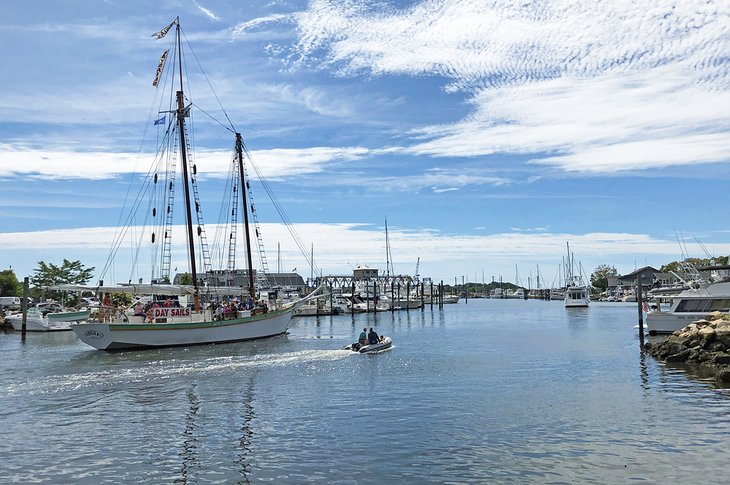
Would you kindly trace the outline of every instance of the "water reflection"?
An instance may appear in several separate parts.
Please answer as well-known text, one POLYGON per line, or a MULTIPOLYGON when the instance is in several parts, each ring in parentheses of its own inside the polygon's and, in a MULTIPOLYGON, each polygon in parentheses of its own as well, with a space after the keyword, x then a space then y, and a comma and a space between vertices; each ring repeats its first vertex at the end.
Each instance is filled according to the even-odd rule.
POLYGON ((577 308, 565 308, 567 322, 570 329, 573 330, 585 331, 588 326, 589 312, 589 308, 575 307, 577 308))
POLYGON ((234 461, 239 467, 240 478, 236 483, 243 484, 247 484, 251 483, 250 479, 251 469, 250 460, 252 452, 252 445, 255 434, 251 425, 256 416, 253 405, 254 395, 254 382, 256 375, 255 371, 249 377, 248 384, 244 389, 241 398, 241 409, 242 423, 240 429, 240 437, 238 441, 239 447, 237 451, 237 457, 234 461))
POLYGON ((642 345, 642 349, 640 351, 639 362, 641 386, 644 392, 645 391, 644 395, 646 396, 646 391, 649 391, 650 388, 649 383, 649 378, 646 360, 646 352, 644 351, 642 345))
POLYGON ((193 383, 187 392, 187 397, 189 409, 185 417, 185 428, 183 434, 183 447, 179 455, 182 459, 180 474, 179 478, 174 481, 178 484, 188 484, 189 475, 199 466, 199 458, 198 454, 199 440, 196 435, 196 431, 198 427, 197 418, 200 406, 200 401, 196 391, 197 384, 193 383))

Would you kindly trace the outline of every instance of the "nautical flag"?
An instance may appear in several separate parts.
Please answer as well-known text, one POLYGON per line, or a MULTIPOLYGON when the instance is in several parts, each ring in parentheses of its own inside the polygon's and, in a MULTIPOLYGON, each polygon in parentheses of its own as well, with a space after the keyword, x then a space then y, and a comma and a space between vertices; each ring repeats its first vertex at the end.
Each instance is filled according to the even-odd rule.
POLYGON ((154 125, 158 125, 163 124, 165 123, 166 115, 164 115, 164 116, 159 119, 158 119, 154 121, 154 125))
POLYGON ((155 39, 160 39, 164 37, 172 27, 174 25, 177 23, 177 19, 176 19, 160 31, 151 36, 157 38, 155 39))
POLYGON ((164 66, 169 50, 169 49, 165 51, 164 51, 160 59, 154 80, 152 84, 153 86, 157 87, 163 70, 164 66))

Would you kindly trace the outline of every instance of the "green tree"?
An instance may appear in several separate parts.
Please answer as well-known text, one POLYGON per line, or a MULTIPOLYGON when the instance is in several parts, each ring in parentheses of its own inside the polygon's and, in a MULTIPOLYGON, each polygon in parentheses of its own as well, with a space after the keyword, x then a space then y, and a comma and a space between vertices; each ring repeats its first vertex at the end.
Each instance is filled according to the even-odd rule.
POLYGON ((191 275, 187 272, 185 272, 185 273, 181 275, 179 280, 179 284, 184 285, 193 285, 193 280, 191 275))
MULTIPOLYGON (((696 267, 704 267, 716 265, 728 265, 728 256, 720 256, 711 259, 705 258, 687 258, 684 262, 690 263, 696 267)), ((682 272, 679 261, 674 261, 661 266, 660 271, 663 272, 682 272)))
MULTIPOLYGON (((67 284, 84 285, 92 278, 94 267, 87 268, 79 261, 71 261, 64 259, 62 265, 60 266, 42 261, 38 261, 38 267, 34 270, 34 274, 31 278, 31 283, 33 287, 33 293, 34 297, 45 296, 48 288, 55 285, 67 284)), ((59 293, 50 291, 49 295, 56 297, 59 293)))
POLYGON ((615 267, 603 264, 598 266, 590 276, 591 285, 602 292, 608 288, 608 276, 618 276, 619 274, 615 267))
POLYGON ((13 270, 8 270, 0 271, 0 296, 21 296, 22 290, 22 284, 18 280, 13 270))

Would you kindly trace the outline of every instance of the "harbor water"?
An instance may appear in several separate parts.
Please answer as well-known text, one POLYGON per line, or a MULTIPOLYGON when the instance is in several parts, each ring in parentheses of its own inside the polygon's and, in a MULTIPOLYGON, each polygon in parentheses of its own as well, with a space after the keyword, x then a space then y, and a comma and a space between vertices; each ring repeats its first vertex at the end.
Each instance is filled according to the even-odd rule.
POLYGON ((433 310, 296 319, 287 336, 246 343, 112 353, 96 351, 78 341, 71 332, 28 335, 24 344, 17 332, 0 333, 0 483, 341 483, 625 483, 633 480, 648 483, 727 483, 727 451, 730 447, 730 391, 691 371, 666 366, 639 352, 636 305, 594 302, 589 309, 564 309, 561 302, 505 300, 463 300, 459 304, 433 310), (356 339, 363 326, 393 338, 394 348, 376 355, 362 355, 341 349, 356 339))

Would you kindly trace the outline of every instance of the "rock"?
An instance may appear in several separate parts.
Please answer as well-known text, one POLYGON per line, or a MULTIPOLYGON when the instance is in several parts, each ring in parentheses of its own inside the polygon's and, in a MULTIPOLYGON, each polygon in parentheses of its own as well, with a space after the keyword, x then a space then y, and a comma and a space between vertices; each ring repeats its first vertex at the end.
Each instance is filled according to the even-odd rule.
POLYGON ((723 365, 727 366, 730 365, 730 354, 724 353, 718 353, 713 356, 712 361, 713 364, 719 366, 723 365))
POLYGON ((728 348, 730 348, 730 326, 718 326, 715 330, 716 335, 715 336, 715 340, 723 344, 728 348))
POLYGON ((665 362, 670 363, 686 362, 692 351, 690 349, 686 349, 680 352, 672 354, 665 358, 665 362))
POLYGON ((718 382, 725 383, 725 384, 730 383, 730 369, 728 368, 723 368, 718 372, 716 378, 718 382))
POLYGON ((708 342, 706 346, 703 346, 704 349, 709 352, 722 352, 726 351, 728 347, 721 342, 720 342, 716 340, 712 342, 708 342))
POLYGON ((719 325, 721 325, 726 322, 722 319, 714 319, 710 321, 710 327, 711 325, 714 329, 715 328, 719 325))
POLYGON ((714 340, 716 335, 716 329, 711 326, 707 326, 702 328, 698 332, 700 336, 704 341, 708 341, 710 342, 714 340))
POLYGON ((690 350, 690 352, 687 358, 687 362, 693 362, 698 363, 706 360, 707 353, 700 348, 695 348, 690 350))

